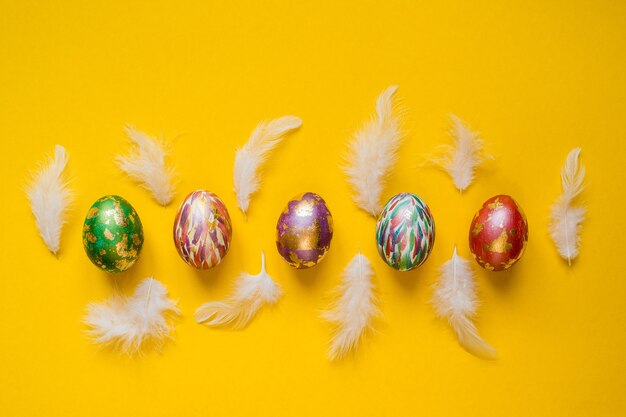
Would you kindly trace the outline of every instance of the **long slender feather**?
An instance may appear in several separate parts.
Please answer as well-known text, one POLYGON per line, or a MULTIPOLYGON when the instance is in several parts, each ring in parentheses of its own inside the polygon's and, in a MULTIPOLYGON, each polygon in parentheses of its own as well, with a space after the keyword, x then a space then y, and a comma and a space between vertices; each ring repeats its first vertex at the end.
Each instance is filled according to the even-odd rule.
POLYGON ((449 145, 442 145, 443 156, 432 159, 438 165, 449 174, 456 188, 461 192, 469 187, 475 176, 475 172, 476 168, 485 158, 483 151, 483 142, 478 133, 472 131, 461 119, 454 115, 450 115, 452 126, 450 133, 453 139, 453 143, 449 145))
POLYGON ((128 155, 121 155, 116 158, 116 161, 121 170, 125 172, 130 178, 137 182, 151 193, 153 197, 160 205, 165 206, 171 202, 175 194, 175 179, 176 173, 173 167, 166 162, 166 159, 170 153, 169 146, 163 141, 155 137, 150 136, 129 126, 126 128, 126 132, 132 142, 133 146, 128 155))
POLYGON ((460 345, 475 356, 485 359, 495 359, 496 353, 495 349, 489 345, 480 337, 472 319, 476 312, 478 305, 473 275, 469 261, 458 256, 455 246, 452 258, 442 265, 440 278, 434 289, 433 302, 437 315, 443 319, 447 319, 457 336, 460 345))
POLYGON ((285 116, 274 120, 261 122, 252 133, 247 143, 241 147, 236 152, 234 166, 234 190, 236 194, 238 205, 245 216, 249 207, 251 195, 259 189, 261 180, 259 172, 259 168, 267 158, 272 150, 282 141, 287 133, 300 127, 302 123, 300 118, 293 116, 285 116))
POLYGON ((84 322, 91 328, 88 332, 95 343, 105 346, 110 346, 124 353, 131 355, 139 352, 150 343, 160 348, 164 340, 171 337, 173 329, 171 319, 180 313, 175 301, 168 298, 166 288, 158 281, 152 278, 146 278, 138 286, 132 296, 126 297, 116 292, 108 299, 101 303, 93 303, 88 305, 88 312, 84 322))
POLYGON ((38 172, 34 173, 26 191, 40 236, 50 251, 56 255, 60 248, 61 229, 65 222, 67 210, 73 198, 73 194, 69 187, 69 182, 64 179, 64 173, 69 157, 64 148, 56 144, 53 158, 49 157, 48 163, 40 168, 38 172))
POLYGON ((228 327, 236 329, 246 327, 261 307, 267 304, 275 304, 282 294, 281 287, 266 273, 265 256, 262 252, 261 271, 258 275, 242 274, 238 280, 234 294, 227 301, 208 302, 198 308, 195 313, 196 322, 212 327, 228 327))
POLYGON ((581 148, 575 148, 568 154, 565 165, 561 168, 562 194, 554 204, 551 209, 551 220, 549 228, 551 236, 561 257, 567 260, 570 266, 579 253, 580 237, 580 231, 586 212, 584 207, 572 205, 573 200, 580 194, 584 187, 585 168, 579 160, 581 148))
POLYGON ((340 359, 357 346, 362 338, 365 331, 369 328, 374 317, 379 314, 372 279, 374 273, 369 260, 359 252, 350 262, 344 270, 342 282, 337 290, 338 297, 331 309, 323 313, 323 317, 336 326, 328 352, 328 356, 332 360, 340 359))
POLYGON ((399 112, 394 112, 393 97, 397 89, 397 86, 390 86, 379 95, 376 104, 376 116, 367 121, 363 127, 355 133, 348 145, 344 170, 353 189, 353 198, 358 207, 375 217, 379 214, 382 206, 381 199, 384 183, 397 159, 398 150, 402 140, 399 112))

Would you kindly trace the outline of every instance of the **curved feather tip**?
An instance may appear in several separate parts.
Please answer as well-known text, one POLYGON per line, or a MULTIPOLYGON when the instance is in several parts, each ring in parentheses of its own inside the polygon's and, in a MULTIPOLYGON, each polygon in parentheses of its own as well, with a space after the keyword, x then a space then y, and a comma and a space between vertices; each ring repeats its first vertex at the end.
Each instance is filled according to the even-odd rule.
POLYGON ((561 170, 562 194, 553 205, 551 209, 551 218, 549 227, 549 231, 557 249, 562 258, 567 260, 569 265, 572 266, 572 260, 578 256, 580 243, 580 232, 586 213, 586 209, 581 206, 572 206, 573 201, 582 191, 584 187, 585 168, 579 160, 581 148, 574 148, 568 155, 565 164, 561 170))
POLYGON ((166 162, 169 152, 168 145, 163 141, 128 126, 125 130, 133 145, 129 154, 125 156, 117 156, 116 161, 120 169, 126 173, 130 178, 137 182, 151 193, 153 197, 160 205, 165 206, 171 202, 175 195, 175 179, 176 173, 173 167, 166 162))
POLYGON ((273 149, 284 139, 286 134, 302 125, 302 120, 294 116, 285 116, 274 120, 261 122, 252 133, 247 143, 236 151, 234 166, 234 190, 236 194, 238 205, 243 214, 246 215, 250 202, 250 197, 259 189, 261 181, 259 170, 264 161, 266 160, 273 149))
POLYGON ((235 292, 229 299, 222 301, 208 302, 198 308, 195 313, 195 322, 212 327, 229 327, 235 329, 244 328, 265 304, 275 304, 282 294, 281 287, 266 273, 265 256, 262 251, 261 260, 261 270, 259 274, 253 275, 243 273, 237 281, 235 292))
POLYGON ((328 351, 328 355, 331 360, 340 359, 357 347, 367 329, 371 327, 371 323, 374 317, 380 314, 377 305, 377 300, 374 294, 374 287, 372 281, 374 273, 369 260, 362 254, 358 253, 345 268, 342 281, 337 290, 338 297, 330 310, 324 312, 322 316, 336 327, 328 351))
POLYGON ((433 303, 437 316, 447 320, 454 331, 461 346, 469 352, 482 359, 496 359, 496 350, 484 341, 480 336, 475 325, 471 319, 475 316, 478 305, 473 274, 469 261, 459 257, 455 246, 452 258, 442 265, 439 279, 435 287, 433 298, 433 303))
POLYGON ((38 172, 34 173, 26 191, 40 236, 50 251, 56 255, 60 248, 61 229, 64 224, 67 210, 73 198, 73 194, 69 187, 69 182, 64 179, 64 173, 69 157, 64 147, 56 144, 53 158, 49 157, 48 163, 42 166, 38 172))
POLYGON ((353 190, 353 199, 358 207, 375 217, 379 214, 382 207, 381 199, 384 183, 397 159, 398 148, 401 144, 403 135, 400 126, 400 117, 397 111, 394 112, 393 97, 398 87, 390 86, 379 95, 376 104, 376 115, 366 122, 362 128, 354 134, 348 145, 348 149, 345 158, 346 164, 343 169, 353 190))

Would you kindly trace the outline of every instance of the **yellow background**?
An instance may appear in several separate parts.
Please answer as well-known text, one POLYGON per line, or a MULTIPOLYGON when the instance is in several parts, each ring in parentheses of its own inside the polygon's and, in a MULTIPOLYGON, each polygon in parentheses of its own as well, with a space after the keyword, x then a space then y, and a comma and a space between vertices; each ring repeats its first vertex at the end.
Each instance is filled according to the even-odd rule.
POLYGON ((624 273, 624 162, 626 155, 626 3, 621 1, 487 2, 385 1, 251 2, 1 1, 0 6, 0 132, 2 181, 0 311, 0 414, 4 416, 192 416, 196 415, 323 416, 328 415, 615 416, 626 415, 626 277, 624 273), (410 273, 396 273, 379 260, 374 241, 374 221, 355 208, 339 166, 346 141, 373 110, 375 97, 389 84, 399 84, 398 96, 406 109, 406 141, 384 199, 404 190, 418 193, 430 206, 437 222, 437 242, 428 263, 410 273), (475 268, 482 302, 477 323, 483 336, 499 350, 496 362, 480 361, 460 348, 447 325, 436 318, 429 302, 439 266, 450 257, 455 241, 462 256, 469 257, 466 239, 471 217, 485 199, 498 193, 512 194, 524 209, 530 223, 530 240, 524 259, 510 272, 495 274, 475 268), (117 287, 128 293, 144 277, 155 275, 179 302, 185 317, 177 322, 174 342, 135 361, 97 348, 86 340, 81 322, 87 303, 104 299, 117 287), (319 317, 342 271, 359 247, 373 263, 383 316, 356 355, 337 364, 324 357, 331 330, 319 317), (127 273, 112 277, 96 270, 83 252, 80 235, 85 212, 95 199, 111 192, 129 199, 143 220, 146 240, 140 262, 127 273), (199 273, 181 262, 172 243, 171 228, 176 209, 187 193, 200 187, 218 193, 230 209, 235 234, 230 252, 219 268, 199 273), (324 196, 333 213, 336 227, 331 252, 318 267, 305 271, 292 270, 275 251, 274 230, 279 212, 290 197, 308 189, 324 196), (59 259, 49 254, 39 238, 23 191, 29 173, 57 143, 63 144, 71 154, 70 173, 77 196, 62 237, 59 259), (192 313, 202 302, 226 296, 240 271, 258 272, 260 250, 267 250, 269 271, 286 291, 277 308, 264 310, 247 330, 237 332, 217 331, 194 324, 192 313), (162 208, 117 169, 112 158, 128 149, 123 127, 128 123, 149 133, 174 140, 174 161, 180 175, 177 198, 168 208, 162 208), (247 223, 237 209, 231 183, 234 152, 260 120, 287 114, 299 115, 305 124, 275 152, 264 173, 262 190, 253 199, 247 223), (560 192, 559 170, 569 149, 581 145, 588 174, 583 200, 590 211, 583 228, 581 255, 571 269, 558 257, 546 231, 549 207, 560 192), (462 197, 443 173, 420 165, 425 155, 448 140, 448 113, 457 114, 483 135, 494 158, 462 197))

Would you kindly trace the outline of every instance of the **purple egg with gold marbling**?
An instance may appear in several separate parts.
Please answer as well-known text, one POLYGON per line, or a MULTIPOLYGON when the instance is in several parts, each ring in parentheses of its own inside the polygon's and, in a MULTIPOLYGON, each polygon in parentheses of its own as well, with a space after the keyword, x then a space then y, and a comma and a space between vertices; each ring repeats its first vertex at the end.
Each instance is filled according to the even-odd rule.
POLYGON ((333 221, 332 216, 324 200, 318 194, 307 192, 290 200, 278 219, 276 243, 278 251, 288 264, 299 269, 310 268, 320 262, 329 250, 333 234, 333 221))

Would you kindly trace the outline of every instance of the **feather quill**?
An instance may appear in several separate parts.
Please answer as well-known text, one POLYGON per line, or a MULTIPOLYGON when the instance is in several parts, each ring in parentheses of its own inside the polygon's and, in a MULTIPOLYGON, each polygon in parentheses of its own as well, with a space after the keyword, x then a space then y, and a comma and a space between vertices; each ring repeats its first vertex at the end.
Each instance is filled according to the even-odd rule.
POLYGON ((347 266, 343 273, 343 279, 337 291, 338 297, 331 309, 322 313, 325 319, 336 326, 332 340, 327 354, 332 361, 343 357, 357 346, 362 338, 365 331, 369 328, 374 317, 380 313, 378 309, 372 281, 373 271, 369 260, 359 252, 347 266))
POLYGON ((69 188, 69 182, 64 179, 64 173, 69 157, 65 149, 61 145, 56 145, 53 157, 49 158, 48 163, 40 168, 33 176, 27 188, 27 196, 30 201, 32 211, 41 237, 50 251, 56 255, 60 248, 61 229, 64 224, 67 210, 74 196, 69 188))
POLYGON ((173 167, 165 162, 170 152, 168 145, 163 141, 148 135, 129 126, 125 130, 133 145, 128 155, 120 155, 115 159, 120 169, 126 173, 131 179, 137 182, 151 193, 153 197, 160 205, 165 206, 171 202, 175 194, 175 188, 174 181, 176 173, 173 167))
POLYGON ((252 133, 247 143, 241 147, 236 152, 234 166, 234 190, 236 194, 238 205, 245 216, 250 203, 250 196, 259 189, 261 180, 258 172, 260 167, 267 158, 272 150, 282 141, 287 133, 300 127, 302 123, 300 118, 293 116, 285 116, 274 120, 261 122, 252 133))
POLYGON ((344 170, 353 189, 353 198, 358 207, 375 217, 379 214, 382 206, 381 199, 384 183, 397 159, 398 150, 402 140, 399 112, 394 112, 393 96, 397 89, 397 86, 390 86, 379 95, 376 104, 376 116, 371 118, 360 130, 356 132, 349 143, 344 170))
POLYGON ((475 356, 485 359, 495 359, 496 351, 481 338, 472 320, 476 313, 478 305, 473 274, 469 262, 457 255, 457 251, 455 246, 452 258, 442 265, 440 277, 434 291, 433 302, 437 315, 441 318, 446 319, 456 334, 460 345, 475 356))
POLYGON ((573 200, 580 194, 584 187, 585 168, 579 160, 581 148, 575 148, 568 154, 565 165, 561 168, 562 193, 552 207, 551 212, 550 233, 552 238, 561 257, 567 260, 570 266, 579 253, 580 235, 580 229, 586 213, 586 208, 572 205, 573 200))
POLYGON ((108 299, 101 303, 93 303, 88 305, 88 312, 84 322, 91 328, 88 332, 95 343, 105 346, 110 346, 124 353, 132 355, 141 351, 143 347, 150 343, 160 348, 164 340, 171 337, 173 329, 171 319, 180 313, 175 301, 168 298, 166 289, 160 282, 153 278, 146 278, 138 286, 132 296, 127 297, 116 292, 108 299))
POLYGON ((449 174, 456 188, 461 192, 468 188, 475 176, 475 171, 477 166, 484 161, 483 146, 483 142, 478 133, 472 131, 461 119, 454 115, 450 115, 452 126, 450 133, 453 139, 453 143, 449 145, 442 145, 443 156, 434 159, 433 162, 438 165, 449 174))
POLYGON ((259 274, 253 275, 244 273, 239 277, 234 294, 227 301, 208 302, 198 308, 195 313, 195 318, 198 323, 213 327, 229 327, 235 329, 242 328, 249 324, 260 308, 267 304, 275 304, 282 294, 282 288, 266 272, 265 256, 262 252, 261 259, 261 270, 259 274))

